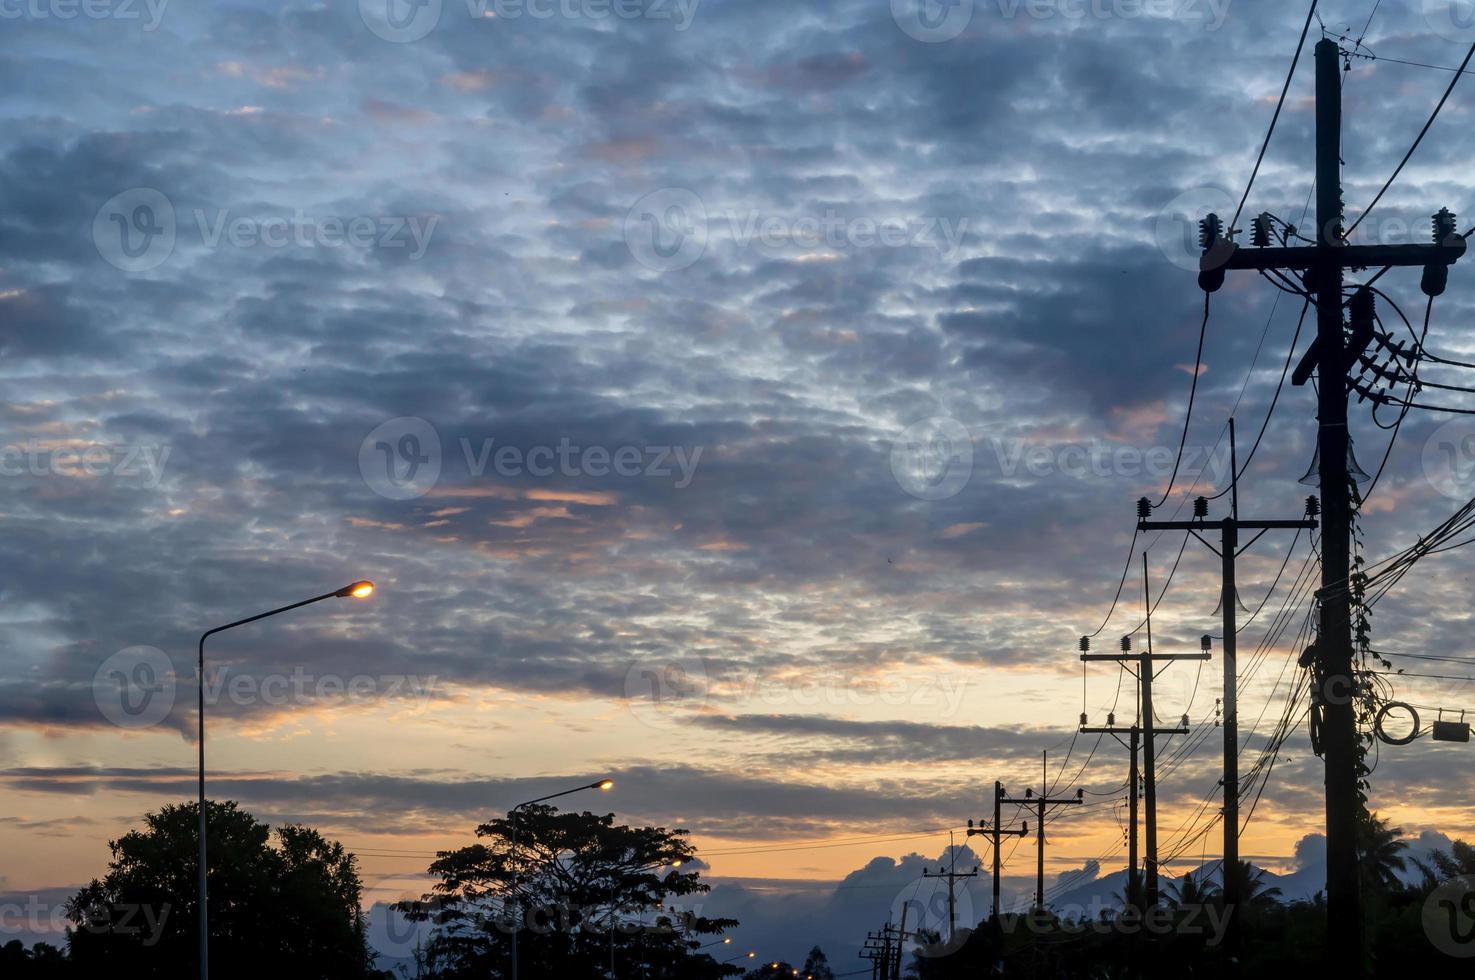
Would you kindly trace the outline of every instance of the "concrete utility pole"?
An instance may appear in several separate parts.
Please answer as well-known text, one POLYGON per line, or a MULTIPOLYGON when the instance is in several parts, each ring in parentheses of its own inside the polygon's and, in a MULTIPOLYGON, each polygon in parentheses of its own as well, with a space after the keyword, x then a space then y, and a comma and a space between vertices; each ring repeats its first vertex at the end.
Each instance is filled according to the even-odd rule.
POLYGON ((1348 371, 1362 352, 1345 336, 1342 298, 1345 269, 1423 266, 1422 290, 1431 297, 1443 294, 1450 265, 1464 255, 1467 243, 1453 228, 1453 217, 1445 210, 1435 217, 1433 245, 1351 245, 1344 240, 1340 153, 1342 108, 1340 52, 1336 41, 1323 40, 1316 45, 1316 241, 1310 246, 1269 247, 1268 237, 1258 232, 1252 249, 1240 249, 1215 214, 1203 221, 1200 286, 1209 293, 1221 288, 1227 270, 1282 270, 1305 274, 1305 284, 1317 307, 1317 336, 1293 380, 1304 384, 1312 368, 1318 373, 1318 443, 1321 499, 1323 506, 1321 615, 1316 647, 1312 710, 1317 719, 1326 780, 1328 970, 1348 979, 1365 975, 1356 832, 1359 811, 1354 671, 1349 581, 1352 504, 1347 461, 1350 441, 1347 423, 1348 371))
MULTIPOLYGON (((1120 654, 1089 654, 1089 640, 1083 637, 1081 643, 1081 661, 1109 661, 1124 664, 1135 662, 1139 694, 1139 722, 1128 729, 1116 727, 1113 714, 1104 728, 1080 727, 1083 734, 1110 734, 1120 742, 1123 731, 1130 734, 1129 749, 1132 761, 1131 800, 1135 812, 1136 804, 1136 767, 1139 744, 1143 755, 1145 816, 1144 831, 1146 853, 1144 901, 1148 909, 1158 904, 1158 864, 1156 822, 1156 768, 1155 735, 1188 734, 1186 723, 1174 728, 1156 726, 1153 713, 1152 683, 1155 676, 1154 663, 1184 660, 1209 660, 1211 655, 1206 651, 1195 654, 1154 654, 1150 649, 1140 654, 1131 652, 1131 637, 1122 637, 1120 654)), ((1129 854, 1129 887, 1135 874, 1136 854, 1129 854)), ((1136 844, 1136 814, 1132 819, 1132 845, 1136 844)))
POLYGON ((1058 805, 1080 805, 1083 801, 1083 790, 1078 789, 1076 797, 1062 798, 1049 798, 1048 793, 1048 753, 1042 753, 1042 778, 1041 793, 1039 797, 1035 797, 1032 789, 1026 789, 1024 799, 1001 798, 999 802, 1036 808, 1038 821, 1037 838, 1037 884, 1035 902, 1036 909, 1044 910, 1044 860, 1046 841, 1046 807, 1058 805))
POLYGON ((992 824, 986 829, 982 826, 983 821, 979 821, 980 826, 975 828, 972 819, 968 824, 967 836, 971 837, 980 835, 988 837, 991 841, 993 850, 992 889, 992 918, 997 920, 1000 914, 1000 883, 1002 863, 1000 849, 1000 836, 1017 836, 1022 838, 1028 836, 1028 821, 1023 822, 1019 830, 1005 830, 1001 828, 1001 804, 1005 795, 1004 789, 1000 781, 994 781, 994 803, 992 824))
POLYGON ((950 834, 950 866, 948 871, 944 872, 940 866, 937 874, 929 873, 924 867, 923 878, 946 879, 948 884, 948 943, 950 947, 954 940, 956 911, 955 898, 955 884, 957 880, 976 877, 980 871, 976 865, 972 872, 962 873, 956 872, 956 848, 951 842, 950 834))
POLYGON ((1237 714, 1237 601, 1236 559, 1268 530, 1281 529, 1314 530, 1319 525, 1314 518, 1319 510, 1316 497, 1307 498, 1305 519, 1290 521, 1251 521, 1239 519, 1237 481, 1238 471, 1233 418, 1229 421, 1231 446, 1231 515, 1218 522, 1208 522, 1208 499, 1201 497, 1194 501, 1194 521, 1149 521, 1150 505, 1145 499, 1138 501, 1140 531, 1182 530, 1191 534, 1222 558, 1221 600, 1223 640, 1223 840, 1223 893, 1231 930, 1235 919, 1234 911, 1242 900, 1239 875, 1232 873, 1239 863, 1239 796, 1237 714), (1240 547, 1240 532, 1247 530, 1261 532, 1244 546, 1240 547), (1219 531, 1219 547, 1209 544, 1201 532, 1219 531))

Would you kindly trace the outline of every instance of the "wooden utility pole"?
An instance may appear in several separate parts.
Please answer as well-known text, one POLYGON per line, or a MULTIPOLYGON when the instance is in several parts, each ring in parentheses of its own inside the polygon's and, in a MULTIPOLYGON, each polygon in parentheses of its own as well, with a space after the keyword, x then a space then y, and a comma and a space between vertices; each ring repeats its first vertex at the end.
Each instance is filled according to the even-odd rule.
POLYGON ((1237 479, 1238 470, 1233 418, 1229 421, 1231 448, 1231 514, 1218 522, 1208 522, 1208 499, 1201 497, 1194 501, 1194 521, 1153 521, 1144 516, 1150 513, 1150 504, 1144 499, 1139 501, 1139 531, 1183 530, 1197 538, 1221 558, 1222 572, 1221 592, 1223 665, 1223 861, 1223 896, 1230 923, 1235 922, 1235 912, 1243 898, 1240 894, 1240 879, 1237 874, 1239 826, 1239 796, 1237 714, 1237 624, 1238 601, 1236 559, 1268 530, 1281 529, 1314 530, 1319 525, 1314 518, 1319 509, 1315 497, 1307 499, 1305 520, 1256 521, 1239 519, 1237 479), (1240 532, 1247 530, 1261 532, 1241 548, 1240 532), (1202 535, 1217 529, 1219 533, 1219 547, 1212 545, 1202 535))
POLYGON ((1002 864, 1000 849, 1000 836, 1008 836, 1027 837, 1029 832, 1027 821, 1023 822, 1019 830, 1005 830, 1001 828, 1001 804, 1005 795, 1004 788, 998 780, 994 782, 993 823, 986 829, 982 826, 983 820, 976 829, 973 821, 969 820, 967 835, 971 837, 980 835, 988 837, 991 841, 993 850, 992 885, 992 918, 997 920, 1000 914, 1000 883, 1002 864))
POLYGON ((1317 308, 1317 336, 1294 380, 1304 384, 1311 369, 1317 371, 1318 444, 1321 500, 1324 511, 1321 550, 1322 581, 1312 706, 1325 768, 1327 863, 1327 969, 1344 979, 1365 975, 1356 832, 1360 807, 1350 589, 1351 488, 1349 484, 1348 371, 1363 351, 1345 335, 1342 292, 1346 268, 1424 267, 1422 289, 1429 297, 1443 294, 1450 266, 1466 253, 1466 241, 1453 228, 1453 216, 1444 210, 1434 218, 1434 243, 1427 245, 1351 245, 1344 239, 1340 149, 1342 113, 1341 55, 1336 41, 1323 40, 1316 45, 1316 239, 1313 245, 1272 247, 1263 236, 1250 250, 1238 247, 1215 214, 1204 220, 1199 284, 1208 293, 1221 288, 1227 270, 1283 270, 1301 274, 1317 308))
POLYGON ((1076 797, 1058 798, 1049 798, 1048 793, 1048 753, 1042 753, 1042 782, 1040 795, 1035 797, 1032 789, 1026 789, 1024 799, 1001 798, 999 802, 1036 808, 1038 824, 1036 835, 1037 839, 1037 884, 1035 900, 1035 907, 1040 910, 1044 910, 1044 864, 1046 840, 1046 810, 1048 806, 1063 805, 1080 805, 1083 801, 1083 790, 1078 789, 1076 797))
MULTIPOLYGON (((1081 732, 1088 734, 1110 734, 1120 742, 1122 732, 1130 735, 1129 749, 1132 762, 1131 787, 1133 850, 1136 844, 1137 762, 1139 744, 1142 752, 1145 774, 1143 779, 1145 808, 1144 829, 1146 856, 1143 866, 1145 883, 1144 900, 1146 907, 1151 908, 1158 903, 1158 864, 1156 822, 1156 768, 1155 735, 1188 734, 1186 723, 1177 727, 1158 727, 1153 716, 1152 686, 1156 663, 1184 660, 1207 660, 1211 655, 1206 651, 1195 654, 1155 654, 1149 649, 1140 654, 1131 652, 1131 637, 1122 637, 1120 654, 1089 654, 1089 640, 1082 637, 1081 661, 1110 661, 1122 664, 1135 663, 1138 686, 1139 721, 1128 729, 1116 728, 1114 715, 1108 716, 1108 726, 1101 728, 1082 726, 1081 732)), ((1137 864, 1135 854, 1129 854, 1129 887, 1137 864)))

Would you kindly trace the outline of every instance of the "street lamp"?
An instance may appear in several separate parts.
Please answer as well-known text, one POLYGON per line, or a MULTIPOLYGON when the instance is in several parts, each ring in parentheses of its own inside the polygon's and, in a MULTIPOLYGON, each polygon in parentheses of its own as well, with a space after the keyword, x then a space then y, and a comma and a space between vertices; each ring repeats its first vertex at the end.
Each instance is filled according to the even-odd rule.
POLYGON ((205 786, 205 721, 204 652, 205 640, 211 635, 331 598, 367 598, 374 590, 374 583, 362 579, 335 591, 259 614, 208 630, 200 637, 198 651, 198 741, 199 769, 198 776, 199 798, 198 914, 199 974, 200 980, 208 980, 208 935, 206 813, 205 786))
POLYGON ((722 963, 729 963, 741 959, 754 959, 757 952, 751 951, 744 954, 740 954, 722 961, 722 963))
MULTIPOLYGON (((509 812, 512 833, 513 887, 513 898, 516 899, 517 883, 517 857, 518 829, 517 814, 520 809, 534 804, 584 791, 595 790, 606 792, 614 787, 613 779, 605 778, 593 783, 580 786, 515 805, 509 812)), ((511 951, 511 980, 518 980, 518 937, 522 923, 518 921, 513 923, 511 951)))
POLYGON ((714 942, 699 946, 695 949, 698 951, 718 945, 728 945, 732 943, 731 937, 726 937, 714 942))

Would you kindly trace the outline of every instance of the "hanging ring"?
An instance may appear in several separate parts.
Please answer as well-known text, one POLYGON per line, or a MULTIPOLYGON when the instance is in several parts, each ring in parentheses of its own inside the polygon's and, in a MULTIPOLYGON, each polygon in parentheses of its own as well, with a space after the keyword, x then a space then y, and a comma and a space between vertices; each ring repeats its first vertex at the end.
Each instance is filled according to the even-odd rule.
POLYGON ((1416 710, 1409 704, 1402 702, 1388 702, 1382 706, 1375 718, 1374 729, 1377 736, 1381 741, 1391 745, 1406 745, 1418 738, 1420 733, 1420 719, 1416 710), (1390 737, 1383 728, 1386 717, 1395 709, 1401 709, 1407 711, 1412 721, 1412 728, 1410 734, 1402 737, 1390 737))

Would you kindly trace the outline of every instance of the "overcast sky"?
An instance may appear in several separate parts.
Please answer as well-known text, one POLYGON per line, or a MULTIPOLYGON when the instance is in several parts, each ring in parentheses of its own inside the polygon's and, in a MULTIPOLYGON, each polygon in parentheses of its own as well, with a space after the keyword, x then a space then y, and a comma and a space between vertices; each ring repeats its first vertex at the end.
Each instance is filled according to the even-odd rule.
MULTIPOLYGON (((1142 620, 1140 558, 1103 630, 1132 539, 1133 500, 1166 491, 1182 428, 1202 312, 1192 224, 1206 210, 1234 213, 1294 53, 1305 5, 1221 0, 813 0, 481 0, 169 3, 0 0, 0 378, 0 892, 45 895, 102 873, 108 846, 147 811, 193 794, 195 641, 204 629, 369 578, 375 595, 323 603, 211 639, 210 788, 269 821, 306 820, 362 851, 371 882, 411 873, 513 803, 611 773, 616 791, 584 802, 634 821, 690 828, 718 877, 838 879, 878 858, 941 853, 948 828, 988 814, 993 781, 1038 787, 1045 748, 1052 780, 1100 795, 1052 832, 1051 870, 1120 866, 1122 749, 1071 734, 1080 714, 1131 716, 1132 692, 1109 665, 1080 674, 1079 635, 1109 651, 1142 620), (815 849, 818 839, 891 838, 815 849)), ((1163 513, 1226 484, 1229 413, 1247 454, 1279 382, 1302 303, 1246 272, 1214 296, 1182 472, 1163 513)), ((1415 412, 1403 427, 1361 525, 1370 559, 1407 545, 1475 493, 1475 423, 1415 412)), ((1244 605, 1265 608, 1242 635, 1242 725, 1252 763, 1286 706, 1310 594, 1293 592, 1309 543, 1288 533, 1265 536, 1240 565, 1244 605)), ((1355 217, 1390 173, 1448 82, 1449 72, 1357 57, 1345 78, 1345 198, 1355 217)), ((1458 88, 1417 155, 1358 234, 1364 241, 1426 241, 1433 211, 1471 212, 1472 92, 1458 88)), ((1218 660, 1170 667, 1158 681, 1159 717, 1188 715, 1195 734, 1166 748, 1162 824, 1188 837, 1216 807, 1218 660)), ((1472 835, 1468 746, 1382 747, 1371 803, 1409 831, 1472 835)), ((1389 652, 1468 654, 1470 553, 1427 560, 1376 609, 1374 646, 1389 652)), ((1449 66, 1475 41, 1475 3, 1386 3, 1328 0, 1322 20, 1380 57, 1449 66)), ((1311 389, 1286 387, 1241 488, 1246 517, 1299 517, 1315 428, 1311 389)), ((1321 819, 1320 764, 1296 734, 1275 767, 1242 845, 1264 865, 1288 870, 1321 819)), ((1247 211, 1310 224, 1315 24, 1247 211)), ((1216 623, 1217 559, 1197 541, 1146 535, 1155 589, 1182 560, 1153 624, 1158 649, 1194 650, 1216 623)), ((1434 311, 1429 347, 1474 360, 1475 270, 1458 265, 1434 311)), ((1399 679, 1398 692, 1424 706, 1475 706, 1467 681, 1399 679)), ((1366 404, 1352 407, 1357 455, 1371 474, 1389 443, 1366 404)), ((1413 319, 1423 311, 1416 272, 1393 272, 1380 283, 1413 319)), ((1178 845, 1183 863, 1217 855, 1217 829, 1178 845)))

